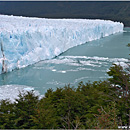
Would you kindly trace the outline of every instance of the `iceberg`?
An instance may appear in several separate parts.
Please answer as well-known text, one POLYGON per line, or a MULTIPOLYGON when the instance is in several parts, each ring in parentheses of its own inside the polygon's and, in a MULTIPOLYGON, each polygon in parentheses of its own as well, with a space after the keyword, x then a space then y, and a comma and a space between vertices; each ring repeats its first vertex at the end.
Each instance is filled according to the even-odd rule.
POLYGON ((70 48, 87 42, 105 37, 115 33, 122 32, 124 27, 123 23, 110 21, 111 20, 104 20, 76 19, 55 19, 37 18, 33 18, 18 16, 14 16, 0 15, 0 73, 3 73, 11 71, 15 69, 25 67, 27 66, 46 59, 51 59, 65 51, 70 48))

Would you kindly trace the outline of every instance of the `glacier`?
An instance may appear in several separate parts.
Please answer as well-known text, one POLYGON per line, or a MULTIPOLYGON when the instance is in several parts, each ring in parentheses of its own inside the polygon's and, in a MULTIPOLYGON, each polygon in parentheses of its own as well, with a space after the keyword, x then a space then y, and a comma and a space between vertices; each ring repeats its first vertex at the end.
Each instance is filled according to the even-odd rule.
POLYGON ((123 23, 110 21, 111 20, 104 20, 76 19, 57 19, 35 18, 30 18, 28 17, 16 16, 0 15, 0 74, 24 67, 46 59, 51 59, 72 47, 94 40, 96 40, 119 32, 123 32, 123 27, 124 27, 123 23))

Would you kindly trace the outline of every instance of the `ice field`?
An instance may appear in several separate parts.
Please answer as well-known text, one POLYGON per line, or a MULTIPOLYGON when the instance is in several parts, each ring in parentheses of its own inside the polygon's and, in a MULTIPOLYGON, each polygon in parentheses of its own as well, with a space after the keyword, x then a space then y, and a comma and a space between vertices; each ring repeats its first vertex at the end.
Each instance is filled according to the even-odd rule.
POLYGON ((14 16, 0 15, 0 73, 8 72, 18 68, 22 68, 33 64, 42 60, 49 59, 51 59, 60 54, 64 52, 70 48, 87 42, 105 37, 118 32, 122 32, 123 30, 124 25, 123 24, 119 22, 115 22, 107 20, 98 20, 76 19, 56 19, 34 18, 22 17, 14 16))

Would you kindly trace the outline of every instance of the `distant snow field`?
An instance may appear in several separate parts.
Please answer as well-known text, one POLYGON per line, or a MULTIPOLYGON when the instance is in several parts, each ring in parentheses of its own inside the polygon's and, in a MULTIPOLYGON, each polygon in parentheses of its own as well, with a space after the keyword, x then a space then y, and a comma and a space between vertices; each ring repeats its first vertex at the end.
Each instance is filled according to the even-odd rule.
POLYGON ((107 20, 98 20, 76 19, 54 19, 36 18, 20 17, 16 16, 12 16, 0 15, 0 73, 8 72, 13 70, 13 69, 25 67, 29 65, 33 64, 39 61, 47 59, 50 59, 56 56, 70 48, 84 43, 90 41, 94 40, 117 33, 118 32, 122 32, 123 30, 124 25, 123 24, 119 22, 115 22, 107 20))

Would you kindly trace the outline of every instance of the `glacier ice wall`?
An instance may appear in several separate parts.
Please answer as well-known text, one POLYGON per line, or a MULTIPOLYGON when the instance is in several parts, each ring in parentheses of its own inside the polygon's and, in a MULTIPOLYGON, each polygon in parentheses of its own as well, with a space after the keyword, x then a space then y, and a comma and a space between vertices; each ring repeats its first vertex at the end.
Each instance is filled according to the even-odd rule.
POLYGON ((70 48, 84 43, 90 41, 102 38, 103 37, 123 31, 123 24, 118 22, 115 22, 107 20, 97 20, 75 19, 56 19, 34 18, 22 17, 12 16, 0 15, 0 73, 2 73, 10 71, 14 69, 24 67, 35 63, 41 60, 50 59, 56 56, 70 48))

